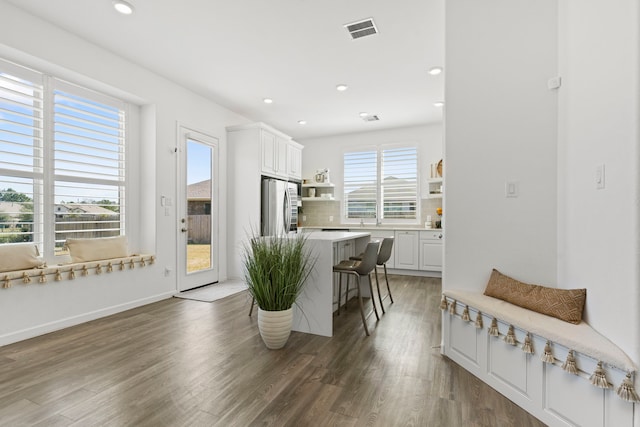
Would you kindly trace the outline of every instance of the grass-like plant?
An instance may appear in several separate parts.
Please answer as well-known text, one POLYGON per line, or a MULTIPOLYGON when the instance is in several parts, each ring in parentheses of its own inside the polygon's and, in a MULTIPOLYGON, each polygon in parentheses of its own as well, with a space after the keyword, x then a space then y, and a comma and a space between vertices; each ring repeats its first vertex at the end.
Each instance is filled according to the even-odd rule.
POLYGON ((306 239, 303 233, 292 236, 279 236, 261 237, 253 234, 243 246, 242 257, 245 279, 249 291, 261 309, 267 311, 279 311, 291 308, 302 291, 303 287, 315 264, 316 258, 305 245, 306 239))

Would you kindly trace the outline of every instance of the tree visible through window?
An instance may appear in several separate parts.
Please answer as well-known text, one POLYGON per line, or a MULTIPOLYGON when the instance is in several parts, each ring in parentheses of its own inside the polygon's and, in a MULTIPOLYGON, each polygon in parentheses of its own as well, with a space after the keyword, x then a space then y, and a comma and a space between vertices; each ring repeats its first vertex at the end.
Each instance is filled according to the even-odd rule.
POLYGON ((413 220, 417 219, 418 197, 417 147, 413 146, 364 150, 355 152, 348 152, 344 154, 344 213, 346 219, 376 219, 380 221, 386 219, 413 220))

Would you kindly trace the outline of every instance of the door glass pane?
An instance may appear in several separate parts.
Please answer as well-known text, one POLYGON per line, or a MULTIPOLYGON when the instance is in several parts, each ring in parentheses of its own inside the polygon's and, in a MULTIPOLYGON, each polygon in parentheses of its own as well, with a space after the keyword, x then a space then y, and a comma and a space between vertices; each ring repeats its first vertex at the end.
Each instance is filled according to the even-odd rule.
POLYGON ((212 189, 212 147, 197 141, 189 139, 187 143, 187 187, 186 191, 187 197, 187 266, 187 273, 210 269, 212 265, 212 255, 211 251, 212 243, 211 235, 212 189))

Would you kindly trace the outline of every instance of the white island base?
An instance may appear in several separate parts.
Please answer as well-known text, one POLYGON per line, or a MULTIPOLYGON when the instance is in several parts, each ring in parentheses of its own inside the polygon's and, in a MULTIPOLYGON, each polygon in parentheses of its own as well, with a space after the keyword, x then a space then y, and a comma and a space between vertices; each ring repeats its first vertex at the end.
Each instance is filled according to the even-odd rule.
MULTIPOLYGON (((306 234, 307 244, 317 258, 315 266, 294 308, 293 319, 293 330, 296 331, 331 337, 333 333, 333 314, 335 305, 334 300, 333 265, 343 259, 348 259, 347 254, 355 255, 363 252, 370 239, 370 232, 344 232, 338 231, 324 232, 318 231, 306 234), (346 247, 349 251, 339 251, 346 247)), ((367 283, 365 279, 362 284, 363 295, 368 295, 368 286, 363 286, 367 283)), ((346 284, 345 277, 342 284, 346 284)))

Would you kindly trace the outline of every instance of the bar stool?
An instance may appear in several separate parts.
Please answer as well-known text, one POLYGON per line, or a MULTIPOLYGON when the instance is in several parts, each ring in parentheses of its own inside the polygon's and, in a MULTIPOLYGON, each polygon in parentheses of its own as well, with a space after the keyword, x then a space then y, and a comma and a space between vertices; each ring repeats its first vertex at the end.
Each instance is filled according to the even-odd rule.
POLYGON ((349 275, 356 276, 357 291, 361 316, 366 335, 369 336, 369 331, 366 323, 360 286, 360 277, 367 275, 371 294, 371 300, 376 317, 379 321, 379 316, 376 307, 373 292, 370 274, 375 269, 379 244, 376 242, 369 242, 361 259, 359 262, 352 260, 346 260, 342 261, 338 264, 333 266, 333 273, 339 273, 338 313, 339 313, 341 294, 342 275, 347 273, 347 297, 348 299, 349 275))
MULTIPOLYGON (((388 237, 383 239, 377 256, 376 268, 374 269, 378 294, 383 314, 386 313, 384 308, 383 301, 380 290, 378 274, 377 270, 377 266, 382 266, 384 270, 387 289, 389 298, 392 304, 394 301, 390 289, 387 272, 386 264, 390 258, 393 247, 394 239, 393 237, 388 237)), ((350 257, 350 260, 355 260, 357 261, 362 259, 363 254, 356 256, 350 257)))

